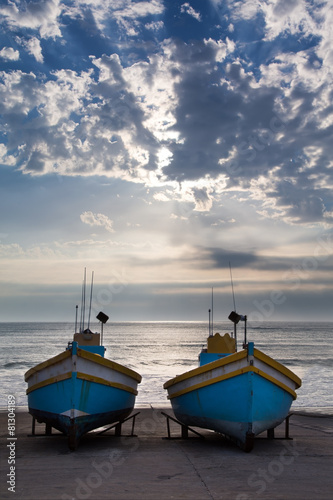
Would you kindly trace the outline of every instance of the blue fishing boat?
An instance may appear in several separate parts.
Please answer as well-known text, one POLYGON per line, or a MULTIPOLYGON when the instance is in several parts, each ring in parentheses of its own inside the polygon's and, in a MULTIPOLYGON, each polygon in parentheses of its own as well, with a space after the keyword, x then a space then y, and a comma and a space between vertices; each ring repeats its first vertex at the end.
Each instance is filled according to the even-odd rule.
POLYGON ((246 342, 246 316, 242 316, 233 311, 228 317, 234 324, 234 331, 231 335, 227 333, 223 336, 210 332, 207 341, 207 348, 203 349, 199 356, 199 366, 168 381, 164 385, 170 399, 175 416, 182 423, 189 426, 195 426, 216 431, 229 437, 243 450, 249 452, 253 447, 255 436, 266 430, 273 429, 287 417, 292 403, 296 398, 296 389, 302 385, 299 377, 286 367, 254 347, 254 342, 246 342), (241 319, 245 323, 243 349, 237 352, 237 338, 236 325, 241 319))
POLYGON ((137 393, 137 386, 141 381, 141 376, 134 371, 120 364, 105 358, 105 349, 103 345, 103 326, 109 317, 101 312, 96 317, 101 323, 101 333, 93 333, 89 327, 84 328, 84 312, 79 330, 63 352, 33 367, 25 373, 25 380, 28 385, 27 391, 29 412, 38 422, 43 422, 67 435, 69 448, 73 450, 77 447, 81 436, 89 431, 105 425, 124 420, 133 410, 137 393))

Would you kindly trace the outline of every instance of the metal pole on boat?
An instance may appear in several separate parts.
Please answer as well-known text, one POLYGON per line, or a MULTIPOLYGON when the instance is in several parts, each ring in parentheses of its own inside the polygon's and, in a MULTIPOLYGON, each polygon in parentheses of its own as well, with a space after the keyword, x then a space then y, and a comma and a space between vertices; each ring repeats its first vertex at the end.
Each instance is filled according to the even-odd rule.
POLYGON ((237 353, 237 330, 236 323, 234 323, 234 331, 235 347, 237 353))
POLYGON ((213 336, 214 329, 213 324, 213 286, 212 288, 212 316, 211 331, 211 335, 213 336))
POLYGON ((247 343, 247 317, 245 314, 244 319, 244 348, 247 343))
POLYGON ((209 314, 209 336, 211 336, 211 320, 210 322, 211 309, 208 310, 209 314))
POLYGON ((78 310, 78 305, 76 305, 76 309, 75 322, 75 332, 73 333, 77 333, 77 326, 78 310))
POLYGON ((231 263, 229 262, 230 275, 232 290, 233 299, 234 311, 236 311, 235 297, 234 293, 234 289, 232 276, 231 263))
POLYGON ((82 284, 81 301, 81 305, 80 322, 80 327, 79 331, 81 334, 83 330, 82 326, 83 322, 83 301, 84 281, 82 284))
POLYGON ((88 319, 88 328, 89 330, 90 323, 91 309, 92 305, 92 301, 93 285, 94 271, 92 271, 91 289, 90 296, 89 314, 88 319))
POLYGON ((236 351, 237 353, 237 331, 236 326, 238 322, 242 319, 242 316, 237 313, 235 312, 237 311, 232 311, 229 316, 228 319, 234 323, 234 334, 236 351))
MULTIPOLYGON (((232 293, 233 299, 234 311, 236 314, 236 306, 235 299, 233 282, 231 264, 229 260, 230 279, 231 281, 232 293)), ((236 353, 237 351, 237 331, 236 322, 234 322, 234 334, 236 353)))
POLYGON ((82 326, 82 331, 84 331, 84 318, 86 311, 86 289, 87 273, 87 269, 85 266, 84 271, 83 288, 83 309, 82 326))

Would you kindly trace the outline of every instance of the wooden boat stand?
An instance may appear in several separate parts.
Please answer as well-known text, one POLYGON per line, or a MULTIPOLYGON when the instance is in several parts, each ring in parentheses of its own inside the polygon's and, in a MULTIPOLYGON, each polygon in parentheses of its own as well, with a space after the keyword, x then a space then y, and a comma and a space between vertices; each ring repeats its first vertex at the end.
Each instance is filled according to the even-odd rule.
MULTIPOLYGON (((31 434, 26 435, 29 437, 52 436, 56 436, 56 434, 52 434, 52 426, 49 424, 45 424, 45 432, 40 434, 36 434, 35 429, 36 422, 36 418, 34 417, 32 417, 32 429, 31 434)), ((38 420, 37 421, 38 423, 38 420)))
MULTIPOLYGON (((131 415, 125 419, 115 423, 111 426, 95 434, 100 435, 114 428, 115 430, 114 436, 122 436, 121 432, 122 424, 128 420, 132 419, 131 437, 137 436, 134 434, 135 420, 136 416, 141 412, 136 412, 135 414, 131 415)), ((28 437, 52 436, 59 436, 59 433, 55 434, 52 434, 52 426, 49 424, 45 424, 45 433, 37 434, 35 433, 36 418, 32 416, 32 430, 31 434, 28 434, 28 437)))
POLYGON ((101 435, 114 428, 115 430, 114 436, 122 436, 121 429, 123 423, 127 421, 132 419, 132 426, 131 433, 128 437, 136 437, 136 434, 134 434, 135 420, 136 416, 141 412, 136 412, 135 414, 131 415, 125 419, 115 423, 111 426, 97 433, 97 435, 101 435))
POLYGON ((289 434, 289 421, 290 417, 295 413, 290 412, 287 416, 284 421, 285 423, 285 433, 283 437, 275 437, 275 432, 274 434, 275 428, 268 429, 267 431, 267 435, 266 439, 282 439, 293 440, 293 439, 289 434))
MULTIPOLYGON (((161 414, 166 418, 167 422, 167 430, 168 436, 162 439, 188 439, 188 431, 192 432, 204 440, 206 438, 201 434, 190 427, 182 423, 175 418, 169 415, 162 411, 161 414), (170 419, 176 423, 181 426, 181 436, 176 437, 172 437, 170 431, 170 425, 169 421, 170 419)), ((289 435, 289 419, 294 413, 290 412, 284 420, 285 424, 285 433, 283 437, 275 437, 275 428, 267 429, 267 435, 266 439, 285 439, 290 440, 294 439, 289 435)), ((264 439, 261 437, 257 437, 254 439, 264 439)))
POLYGON ((190 431, 195 434, 202 439, 206 438, 201 434, 190 427, 182 423, 175 418, 166 413, 162 411, 161 410, 161 414, 166 418, 167 424, 167 428, 168 436, 163 438, 164 439, 187 439, 189 438, 188 433, 190 431), (176 423, 181 427, 181 436, 173 437, 170 432, 170 419, 176 423))

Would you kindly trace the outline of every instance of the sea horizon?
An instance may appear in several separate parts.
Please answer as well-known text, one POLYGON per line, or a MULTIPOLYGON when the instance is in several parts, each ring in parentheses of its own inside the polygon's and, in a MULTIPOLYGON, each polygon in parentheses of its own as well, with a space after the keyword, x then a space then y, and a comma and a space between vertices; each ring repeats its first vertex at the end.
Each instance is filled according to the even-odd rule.
MULTIPOLYGON (((136 406, 148 404, 170 406, 163 384, 171 378, 196 367, 198 363, 198 356, 209 334, 209 321, 162 320, 116 321, 111 320, 104 325, 103 343, 106 348, 105 357, 136 371, 142 375, 142 382, 139 386, 136 406)), ((333 407, 333 397, 331 387, 333 375, 332 322, 286 321, 275 321, 252 322, 247 328, 247 340, 255 343, 256 348, 283 364, 302 379, 302 386, 297 392, 298 397, 292 406, 314 408, 333 407)), ((5 322, 1 321, 0 326, 0 374, 2 385, 0 408, 5 407, 8 394, 15 394, 17 405, 26 407, 27 403, 24 373, 34 366, 62 352, 73 338, 75 321, 37 321, 25 322, 17 321, 5 322)), ((225 333, 233 331, 233 324, 229 321, 222 321, 215 319, 213 332, 225 333)), ((243 347, 243 326, 239 326, 237 336, 238 351, 243 347)), ((98 322, 89 322, 94 332, 99 330, 98 322)))
MULTIPOLYGON (((154 319, 128 320, 114 320, 110 319, 107 324, 114 323, 184 323, 198 323, 202 324, 207 323, 208 325, 208 321, 204 319, 200 320, 190 320, 186 319, 182 320, 176 319, 157 319, 159 320, 154 319)), ((282 319, 284 320, 276 319, 264 319, 260 321, 248 322, 248 325, 254 324, 259 325, 265 323, 304 323, 309 324, 320 323, 318 324, 332 323, 333 325, 333 320, 320 320, 312 319, 314 320, 294 319, 282 319)), ((42 320, 30 320, 26 321, 22 320, 0 320, 0 324, 13 323, 22 323, 20 324, 29 323, 71 323, 75 324, 75 321, 71 320, 42 320)), ((226 319, 218 319, 213 323, 223 323, 227 321, 226 319)), ((90 322, 92 324, 100 324, 95 320, 90 322)))

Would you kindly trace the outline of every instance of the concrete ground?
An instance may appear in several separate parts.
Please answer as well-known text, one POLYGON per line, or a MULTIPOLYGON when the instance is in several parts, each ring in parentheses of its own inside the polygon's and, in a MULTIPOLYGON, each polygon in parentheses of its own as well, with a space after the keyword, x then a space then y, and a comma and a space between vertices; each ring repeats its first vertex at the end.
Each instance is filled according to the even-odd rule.
MULTIPOLYGON (((328 500, 333 498, 333 417, 328 415, 294 414, 290 419, 290 440, 280 439, 268 440, 265 434, 257 438, 252 453, 245 453, 216 433, 198 429, 205 439, 189 433, 190 439, 167 439, 166 419, 161 415, 161 408, 149 408, 135 409, 141 413, 136 417, 135 436, 131 436, 131 420, 123 424, 122 436, 116 437, 113 429, 100 436, 94 431, 83 437, 76 452, 69 452, 66 437, 54 430, 52 436, 27 437, 31 432, 31 416, 26 412, 15 412, 15 439, 8 433, 8 411, 0 414, 1 442, 1 475, 0 500, 14 499, 35 500, 165 500, 169 499, 210 500, 224 499, 229 500, 328 500)), ((180 428, 172 421, 170 427, 172 437, 180 437, 180 428)), ((275 437, 284 437, 284 423, 275 432, 275 437)), ((44 434, 45 425, 36 424, 36 434, 44 434)), ((172 415, 172 411, 167 408, 166 412, 172 415)))

